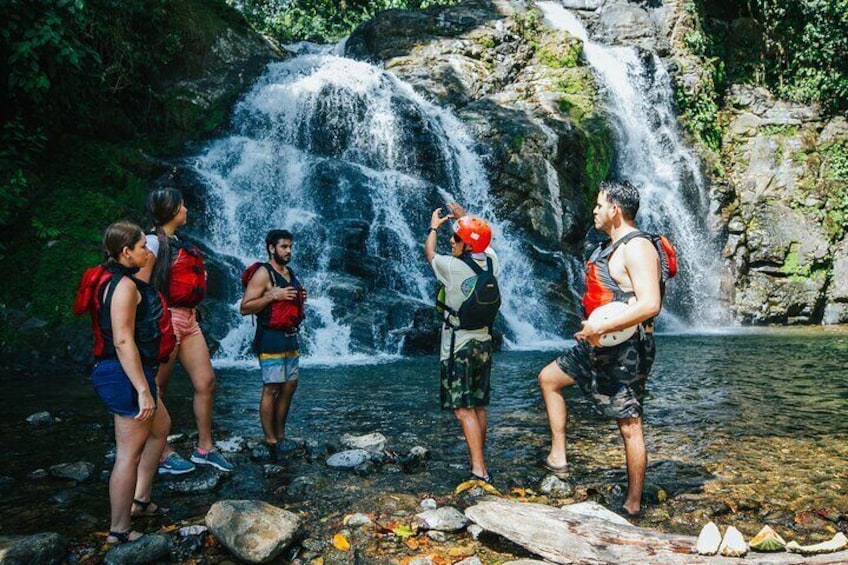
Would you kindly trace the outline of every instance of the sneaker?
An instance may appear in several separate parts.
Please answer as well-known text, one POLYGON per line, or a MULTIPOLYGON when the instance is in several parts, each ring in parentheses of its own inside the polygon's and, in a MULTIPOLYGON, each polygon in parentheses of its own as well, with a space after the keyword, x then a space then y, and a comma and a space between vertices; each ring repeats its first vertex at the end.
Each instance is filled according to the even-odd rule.
POLYGON ((160 461, 157 471, 159 475, 171 474, 172 475, 179 475, 191 472, 196 469, 195 465, 183 458, 175 452, 171 452, 164 460, 160 461))
POLYGON ((200 465, 210 465, 221 471, 228 472, 232 471, 234 469, 234 465, 227 461, 225 457, 216 449, 209 451, 204 455, 199 452, 196 447, 192 452, 191 461, 200 465))

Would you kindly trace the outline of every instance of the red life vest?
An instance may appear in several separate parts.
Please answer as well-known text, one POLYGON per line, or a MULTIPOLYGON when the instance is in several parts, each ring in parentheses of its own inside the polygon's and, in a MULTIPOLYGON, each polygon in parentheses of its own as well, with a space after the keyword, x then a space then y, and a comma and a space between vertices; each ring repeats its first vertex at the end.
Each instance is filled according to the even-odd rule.
POLYGON ((247 287, 258 268, 264 267, 268 270, 273 286, 282 288, 291 286, 298 290, 296 300, 273 301, 256 315, 260 325, 264 328, 287 331, 296 331, 303 320, 305 316, 304 312, 303 287, 290 267, 288 268, 291 281, 286 281, 269 263, 255 262, 244 271, 241 278, 243 286, 247 287))
POLYGON ((169 238, 169 244, 171 248, 171 268, 166 295, 167 302, 170 307, 180 307, 193 308, 197 306, 206 295, 207 274, 200 250, 195 246, 187 242, 182 242, 174 238, 169 238))
POLYGON ((625 293, 611 275, 609 268, 609 259, 620 246, 637 237, 642 237, 651 241, 657 251, 661 265, 660 290, 663 295, 667 280, 677 275, 677 256, 675 248, 665 236, 646 233, 638 230, 627 234, 611 245, 607 244, 600 244, 587 262, 586 281, 586 290, 582 298, 582 304, 586 318, 597 308, 614 301, 626 302, 636 294, 631 291, 625 293))
POLYGON ((106 266, 101 265, 87 269, 81 280, 72 310, 77 315, 81 315, 86 311, 90 312, 92 330, 94 338, 93 354, 97 359, 116 358, 111 325, 111 298, 120 279, 127 275, 134 283, 142 297, 137 307, 134 333, 134 338, 143 363, 148 364, 167 361, 176 344, 169 311, 163 297, 148 284, 132 276, 137 271, 115 264, 106 266))

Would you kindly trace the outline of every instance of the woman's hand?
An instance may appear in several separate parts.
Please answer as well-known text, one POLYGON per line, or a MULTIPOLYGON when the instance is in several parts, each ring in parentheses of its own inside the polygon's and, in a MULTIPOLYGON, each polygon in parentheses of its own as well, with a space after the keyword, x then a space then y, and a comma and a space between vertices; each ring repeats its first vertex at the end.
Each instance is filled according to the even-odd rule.
POLYGON ((136 420, 145 421, 149 419, 153 416, 155 409, 155 403, 150 391, 148 390, 138 393, 139 412, 135 417, 136 420))

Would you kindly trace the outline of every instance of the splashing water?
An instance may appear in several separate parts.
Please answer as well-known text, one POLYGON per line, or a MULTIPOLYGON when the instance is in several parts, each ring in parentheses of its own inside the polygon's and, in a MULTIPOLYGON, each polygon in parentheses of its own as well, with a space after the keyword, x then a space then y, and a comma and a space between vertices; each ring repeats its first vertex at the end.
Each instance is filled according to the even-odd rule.
MULTIPOLYGON (((423 258, 424 232, 432 210, 454 199, 493 224, 493 245, 500 258, 506 347, 522 349, 562 343, 551 331, 558 328, 536 285, 528 284, 534 267, 508 229, 495 215, 483 164, 470 149, 474 144, 457 118, 420 97, 406 83, 373 66, 327 53, 307 53, 284 63, 273 63, 237 106, 231 135, 211 142, 194 161, 194 168, 208 190, 208 243, 219 253, 229 255, 246 264, 264 256, 264 232, 275 227, 285 227, 295 234, 292 266, 311 293, 301 346, 310 363, 345 363, 391 359, 399 354, 405 329, 410 327, 416 310, 431 307, 436 280, 423 258)), ((248 359, 253 327, 247 319, 222 340, 219 361, 230 365, 248 359)))

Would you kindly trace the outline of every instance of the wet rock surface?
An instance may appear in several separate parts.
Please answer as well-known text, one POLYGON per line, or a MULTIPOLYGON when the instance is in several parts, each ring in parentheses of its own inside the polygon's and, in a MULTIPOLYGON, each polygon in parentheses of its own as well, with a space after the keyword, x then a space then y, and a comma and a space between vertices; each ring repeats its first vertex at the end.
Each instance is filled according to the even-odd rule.
POLYGON ((5 565, 48 565, 60 562, 65 555, 67 543, 65 539, 58 534, 50 532, 24 536, 4 535, 0 536, 0 561, 5 565))

